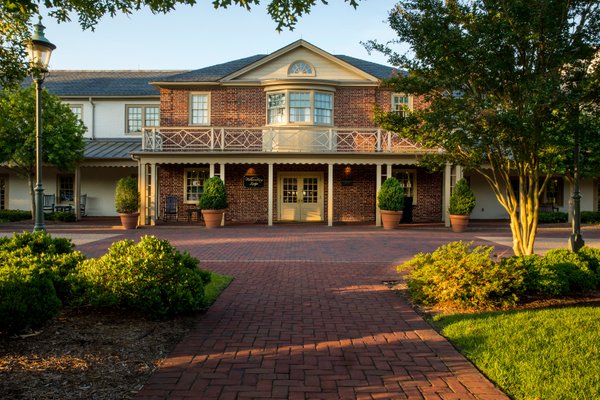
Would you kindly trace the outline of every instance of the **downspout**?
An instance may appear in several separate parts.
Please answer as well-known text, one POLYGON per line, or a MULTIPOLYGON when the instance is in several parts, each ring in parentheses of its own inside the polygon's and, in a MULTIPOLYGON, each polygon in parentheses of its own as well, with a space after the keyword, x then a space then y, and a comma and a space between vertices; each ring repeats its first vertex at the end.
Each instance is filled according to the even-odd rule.
POLYGON ((91 137, 91 141, 95 139, 95 104, 93 101, 91 95, 89 98, 89 102, 92 107, 92 119, 90 133, 91 137))

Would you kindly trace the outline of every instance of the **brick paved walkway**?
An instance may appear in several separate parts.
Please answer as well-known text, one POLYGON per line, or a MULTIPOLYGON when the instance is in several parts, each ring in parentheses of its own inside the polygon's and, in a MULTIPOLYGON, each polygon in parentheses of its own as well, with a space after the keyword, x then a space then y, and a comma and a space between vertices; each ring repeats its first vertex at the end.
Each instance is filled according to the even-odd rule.
POLYGON ((506 398, 445 340, 434 331, 400 298, 382 284, 383 280, 397 278, 392 265, 409 257, 417 250, 433 250, 448 233, 442 230, 434 231, 385 232, 369 227, 326 227, 280 226, 275 228, 257 227, 232 227, 216 231, 196 230, 174 231, 157 229, 154 234, 168 238, 179 247, 187 249, 203 261, 202 267, 233 275, 236 279, 206 314, 200 317, 197 325, 167 358, 138 395, 139 399, 243 399, 256 398, 279 399, 421 399, 501 399, 506 398))

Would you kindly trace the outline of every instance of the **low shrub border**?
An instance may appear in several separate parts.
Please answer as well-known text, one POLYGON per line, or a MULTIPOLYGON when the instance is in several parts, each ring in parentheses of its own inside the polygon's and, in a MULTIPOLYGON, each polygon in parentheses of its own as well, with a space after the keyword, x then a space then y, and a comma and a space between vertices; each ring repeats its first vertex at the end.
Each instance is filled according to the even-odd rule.
POLYGON ((539 211, 538 216, 538 223, 542 224, 551 223, 564 223, 568 221, 568 214, 565 212, 549 212, 539 211))
POLYGON ((0 210, 0 222, 14 222, 23 220, 32 219, 31 211, 15 210, 0 210))
POLYGON ((567 250, 559 249, 550 251, 543 257, 534 255, 520 257, 516 256, 497 261, 492 260, 491 254, 495 248, 488 246, 473 247, 472 243, 454 242, 441 247, 432 253, 426 254, 421 253, 396 268, 400 272, 408 269, 408 287, 411 298, 417 303, 428 305, 444 304, 459 308, 486 309, 509 308, 515 305, 526 295, 546 297, 565 295, 584 292, 597 288, 600 282, 600 251, 584 247, 579 253, 573 253, 567 250))

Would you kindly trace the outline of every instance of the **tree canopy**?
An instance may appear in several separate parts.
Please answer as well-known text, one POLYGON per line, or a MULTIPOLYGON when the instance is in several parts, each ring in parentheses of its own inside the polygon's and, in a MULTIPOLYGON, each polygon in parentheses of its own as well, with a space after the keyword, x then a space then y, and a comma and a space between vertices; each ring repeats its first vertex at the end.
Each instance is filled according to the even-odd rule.
MULTIPOLYGON (((42 3, 51 16, 59 22, 67 22, 71 20, 71 16, 75 14, 82 29, 93 29, 101 18, 108 15, 112 17, 120 13, 131 14, 145 7, 154 13, 167 13, 172 11, 179 5, 195 5, 198 0, 43 0, 4 0, 0 5, 0 86, 20 81, 26 74, 26 66, 24 43, 30 34, 32 16, 39 14, 39 7, 42 3)), ((318 2, 328 4, 328 0, 270 0, 267 7, 267 11, 276 24, 276 29, 280 31, 285 28, 290 29, 294 28, 299 18, 309 13, 318 2)), ((227 8, 231 6, 238 6, 249 10, 260 3, 260 0, 211 0, 214 8, 227 8)), ((343 0, 356 9, 360 0, 343 0)))
MULTIPOLYGON (((35 215, 33 196, 33 182, 35 177, 36 151, 35 129, 36 125, 35 100, 35 90, 31 87, 27 88, 6 89, 0 92, 0 163, 11 169, 24 178, 28 179, 32 201, 32 210, 35 215)), ((87 131, 84 125, 58 97, 49 94, 45 89, 42 93, 43 122, 43 151, 42 158, 44 163, 50 164, 65 172, 73 170, 77 162, 83 158, 84 146, 83 134, 87 131)))
POLYGON ((396 91, 423 96, 428 107, 405 116, 380 112, 377 119, 384 127, 428 146, 441 148, 444 152, 427 161, 429 165, 449 162, 459 164, 478 172, 488 181, 498 200, 510 216, 515 254, 532 254, 537 227, 537 213, 540 195, 552 174, 568 171, 576 132, 591 142, 600 142, 597 120, 600 67, 600 3, 593 0, 408 0, 400 3, 389 14, 390 25, 398 34, 397 42, 408 44, 410 49, 406 54, 394 51, 394 43, 382 44, 372 40, 366 47, 386 53, 391 63, 406 70, 386 83, 396 91))

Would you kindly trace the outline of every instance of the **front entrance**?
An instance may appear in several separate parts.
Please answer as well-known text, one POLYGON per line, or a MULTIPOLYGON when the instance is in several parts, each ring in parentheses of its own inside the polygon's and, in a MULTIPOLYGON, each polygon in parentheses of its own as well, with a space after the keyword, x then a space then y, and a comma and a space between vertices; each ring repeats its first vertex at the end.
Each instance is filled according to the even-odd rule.
POLYGON ((324 197, 323 192, 323 173, 314 172, 296 173, 278 173, 278 197, 279 221, 286 221, 309 222, 318 221, 323 221, 324 211, 323 201, 324 197))

